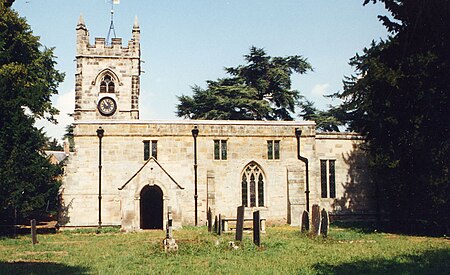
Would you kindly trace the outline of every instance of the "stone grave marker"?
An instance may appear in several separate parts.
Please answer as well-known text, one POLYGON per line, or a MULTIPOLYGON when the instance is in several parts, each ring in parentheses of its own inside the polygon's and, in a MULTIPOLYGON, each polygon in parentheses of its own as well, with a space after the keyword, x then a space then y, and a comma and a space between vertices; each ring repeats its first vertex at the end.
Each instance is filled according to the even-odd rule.
POLYGON ((235 240, 238 241, 242 241, 243 236, 244 218, 244 206, 239 206, 237 209, 237 216, 236 229, 236 233, 235 240))
POLYGON ((309 231, 310 230, 310 226, 309 215, 308 211, 304 210, 302 214, 301 223, 301 232, 304 233, 309 231))
POLYGON ((178 246, 174 238, 173 239, 173 234, 172 223, 173 225, 172 217, 172 213, 170 205, 168 208, 168 217, 166 229, 166 237, 163 241, 165 252, 169 252, 176 251, 178 250, 178 246))
POLYGON ((253 241, 255 245, 260 246, 260 239, 261 229, 260 224, 261 226, 260 217, 260 211, 256 211, 254 212, 253 213, 253 241))
POLYGON ((222 231, 222 221, 221 214, 219 214, 218 223, 218 231, 217 231, 219 236, 221 235, 222 231))
POLYGON ((217 214, 216 217, 214 220, 214 227, 213 232, 217 234, 219 234, 219 231, 216 229, 218 229, 217 225, 219 224, 219 219, 217 218, 217 214))
POLYGON ((212 230, 212 214, 210 206, 208 209, 207 216, 208 232, 211 232, 212 230))
POLYGON ((324 208, 321 212, 321 222, 320 233, 325 239, 328 235, 329 229, 329 217, 328 213, 324 208))
POLYGON ((313 235, 318 236, 320 232, 321 217, 319 205, 315 204, 312 207, 312 231, 313 235))

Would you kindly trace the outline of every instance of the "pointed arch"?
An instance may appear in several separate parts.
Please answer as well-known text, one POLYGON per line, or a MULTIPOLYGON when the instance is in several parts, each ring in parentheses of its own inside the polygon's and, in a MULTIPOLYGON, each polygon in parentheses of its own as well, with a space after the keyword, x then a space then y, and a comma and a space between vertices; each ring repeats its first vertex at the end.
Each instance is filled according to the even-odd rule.
POLYGON ((96 85, 96 84, 104 79, 105 75, 109 75, 111 77, 111 81, 118 85, 122 85, 119 78, 116 73, 112 70, 108 68, 107 68, 100 71, 92 82, 92 85, 96 85))
POLYGON ((263 171, 260 165, 254 161, 252 161, 245 166, 241 174, 241 184, 242 204, 246 207, 261 207, 265 206, 265 196, 264 192, 265 188, 265 176, 263 171))

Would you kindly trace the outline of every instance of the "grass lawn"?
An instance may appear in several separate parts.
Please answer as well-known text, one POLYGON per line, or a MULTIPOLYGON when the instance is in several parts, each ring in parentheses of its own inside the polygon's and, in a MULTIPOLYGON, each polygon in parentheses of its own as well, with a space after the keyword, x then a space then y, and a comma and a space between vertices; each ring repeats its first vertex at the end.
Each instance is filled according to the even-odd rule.
POLYGON ((203 274, 208 273, 231 274, 450 274, 450 240, 443 238, 415 237, 380 233, 364 233, 356 229, 346 229, 332 226, 329 238, 311 238, 301 234, 296 227, 283 226, 267 228, 267 233, 262 235, 262 246, 259 248, 252 245, 252 234, 244 234, 244 241, 238 250, 230 248, 228 242, 235 238, 230 234, 219 236, 208 233, 206 227, 193 228, 189 227, 173 232, 179 246, 179 252, 167 254, 163 251, 162 242, 165 235, 163 231, 150 231, 135 233, 122 233, 112 230, 106 230, 100 234, 95 234, 95 230, 64 231, 57 234, 38 236, 39 244, 31 246, 31 236, 21 236, 15 239, 7 238, 0 238, 0 274, 156 274, 161 273, 184 274, 203 274))

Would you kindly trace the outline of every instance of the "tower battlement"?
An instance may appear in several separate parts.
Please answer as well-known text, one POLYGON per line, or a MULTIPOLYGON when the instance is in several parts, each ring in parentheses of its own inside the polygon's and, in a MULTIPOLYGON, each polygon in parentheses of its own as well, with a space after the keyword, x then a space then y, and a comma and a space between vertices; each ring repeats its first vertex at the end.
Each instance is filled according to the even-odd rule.
POLYGON ((89 32, 86 26, 82 17, 81 16, 76 29, 77 33, 77 56, 118 56, 134 58, 140 58, 140 29, 136 18, 133 27, 132 34, 132 38, 128 42, 126 46, 121 45, 123 44, 122 38, 112 38, 111 43, 107 43, 106 38, 102 37, 95 37, 94 44, 91 44, 90 41, 89 32))

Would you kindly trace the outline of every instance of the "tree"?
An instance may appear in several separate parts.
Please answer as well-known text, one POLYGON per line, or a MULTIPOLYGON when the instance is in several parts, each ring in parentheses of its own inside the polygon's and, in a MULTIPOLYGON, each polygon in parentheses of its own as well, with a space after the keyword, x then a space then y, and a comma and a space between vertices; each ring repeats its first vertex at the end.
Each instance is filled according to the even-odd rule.
POLYGON ((46 140, 45 150, 54 151, 61 151, 63 150, 63 146, 60 144, 56 138, 51 139, 51 138, 46 137, 45 136, 46 140))
POLYGON ((75 148, 74 133, 74 125, 72 124, 70 124, 65 127, 65 131, 64 137, 65 141, 69 143, 69 151, 72 152, 73 152, 75 148))
MULTIPOLYGON (((382 16, 378 17, 392 35, 385 41, 375 42, 360 55, 353 57, 349 63, 355 67, 358 74, 345 79, 343 92, 336 95, 344 100, 339 113, 351 129, 361 132, 366 138, 366 146, 369 151, 378 191, 380 211, 399 229, 417 231, 427 228, 427 233, 450 233, 450 217, 448 213, 450 206, 449 182, 450 154, 450 116, 448 112, 450 108, 450 34, 448 30, 450 23, 450 0, 413 0, 409 1, 391 0, 382 0, 392 17, 382 16)), ((378 2, 366 0, 364 4, 378 2)))
POLYGON ((313 102, 309 100, 303 98, 303 100, 299 104, 301 111, 299 115, 304 120, 310 120, 316 122, 316 129, 321 132, 339 132, 339 126, 342 126, 342 122, 338 120, 337 115, 333 107, 326 111, 319 110, 315 107, 313 102))
POLYGON ((0 7, 0 215, 2 221, 11 222, 16 211, 18 218, 26 218, 34 212, 43 210, 49 207, 55 207, 58 188, 58 184, 55 176, 59 168, 49 163, 43 151, 46 139, 42 131, 34 127, 35 118, 46 118, 51 121, 55 121, 54 116, 58 111, 51 106, 50 96, 57 93, 57 86, 63 79, 63 75, 54 68, 55 63, 52 49, 43 48, 39 42, 39 38, 33 35, 25 20, 19 17, 17 13, 4 6, 2 1, 0 7))
POLYGON ((251 47, 249 54, 244 56, 247 64, 236 67, 224 68, 230 77, 207 82, 207 88, 203 89, 197 85, 193 87, 193 97, 183 95, 178 98, 180 102, 177 106, 177 116, 193 119, 260 120, 293 120, 292 116, 299 99, 299 92, 291 89, 291 74, 296 73, 303 74, 312 69, 311 65, 302 56, 272 57, 268 56, 262 48, 251 47))

